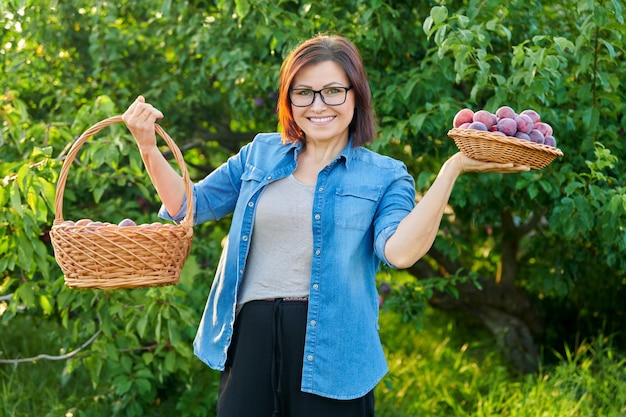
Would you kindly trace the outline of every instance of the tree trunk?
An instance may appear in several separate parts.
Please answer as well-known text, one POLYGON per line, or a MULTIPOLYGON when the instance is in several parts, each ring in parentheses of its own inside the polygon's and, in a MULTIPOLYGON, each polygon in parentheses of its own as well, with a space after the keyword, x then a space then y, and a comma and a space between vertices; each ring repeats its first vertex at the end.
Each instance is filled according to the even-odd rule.
MULTIPOLYGON (((429 301, 433 307, 448 311, 460 312, 472 315, 485 325, 493 335, 499 348, 509 361, 512 367, 522 373, 532 373, 538 371, 538 350, 534 341, 543 331, 543 324, 540 316, 532 301, 527 293, 511 284, 509 279, 503 280, 479 278, 480 290, 472 282, 458 285, 459 297, 455 298, 449 294, 437 291, 429 301)), ((408 271, 417 278, 431 278, 459 270, 462 266, 456 261, 452 261, 433 248, 428 253, 438 262, 440 270, 435 270, 424 260, 419 261, 408 271)))
POLYGON ((523 373, 532 373, 538 371, 538 350, 533 340, 542 333, 543 329, 540 317, 526 293, 514 287, 498 284, 495 280, 479 279, 482 290, 470 283, 458 286, 459 295, 458 299, 446 293, 436 293, 429 301, 430 305, 443 310, 459 312, 470 314, 481 321, 492 333, 502 353, 506 356, 513 368, 523 373))

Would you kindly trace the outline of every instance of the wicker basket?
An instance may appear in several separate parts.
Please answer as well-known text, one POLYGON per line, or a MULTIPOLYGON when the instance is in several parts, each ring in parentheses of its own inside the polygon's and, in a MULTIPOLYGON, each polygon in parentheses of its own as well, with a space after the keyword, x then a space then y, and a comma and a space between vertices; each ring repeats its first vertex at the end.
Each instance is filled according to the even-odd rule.
POLYGON ((184 160, 179 149, 167 134, 159 125, 155 125, 156 133, 165 140, 172 151, 182 173, 187 198, 186 215, 181 224, 167 224, 157 223, 128 226, 109 225, 103 226, 81 226, 64 224, 62 209, 64 190, 69 169, 81 146, 93 135, 105 127, 122 121, 121 116, 115 116, 99 122, 83 133, 72 146, 63 164, 57 184, 55 205, 56 215, 50 234, 56 260, 64 273, 66 285, 71 288, 111 289, 134 288, 173 285, 178 283, 181 270, 189 254, 193 236, 193 211, 192 190, 184 160))
POLYGON ((541 169, 548 165, 557 157, 562 157, 563 153, 560 149, 546 145, 536 143, 525 140, 472 129, 463 129, 455 128, 448 131, 448 136, 453 138, 458 148, 467 156, 478 160, 490 162, 509 163, 513 163, 517 165, 526 165, 533 169, 541 169))

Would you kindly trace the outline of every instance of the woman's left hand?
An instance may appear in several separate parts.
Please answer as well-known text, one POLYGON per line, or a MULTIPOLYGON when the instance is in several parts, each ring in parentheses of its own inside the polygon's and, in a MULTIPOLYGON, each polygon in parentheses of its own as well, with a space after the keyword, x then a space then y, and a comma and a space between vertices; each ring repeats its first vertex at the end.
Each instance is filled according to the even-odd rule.
POLYGON ((473 159, 468 157, 461 152, 457 153, 450 158, 457 162, 461 173, 474 172, 485 172, 508 173, 516 173, 529 171, 530 167, 523 165, 516 165, 512 163, 506 163, 486 162, 473 159))

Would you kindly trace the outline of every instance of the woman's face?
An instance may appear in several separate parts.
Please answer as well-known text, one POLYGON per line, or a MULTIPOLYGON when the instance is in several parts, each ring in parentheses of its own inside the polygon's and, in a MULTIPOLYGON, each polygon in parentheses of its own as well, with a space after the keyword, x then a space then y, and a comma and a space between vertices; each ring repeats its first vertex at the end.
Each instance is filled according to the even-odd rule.
POLYGON ((349 134, 349 126, 353 118, 355 110, 354 94, 352 90, 347 91, 343 104, 331 106, 323 102, 320 93, 314 93, 306 90, 323 90, 322 94, 326 94, 325 100, 331 104, 342 101, 344 94, 342 89, 351 87, 347 75, 341 66, 333 61, 327 61, 315 64, 304 67, 295 75, 291 88, 297 90, 292 92, 292 103, 291 107, 294 119, 297 125, 304 131, 307 143, 312 142, 326 143, 341 142, 347 143, 349 134), (293 104, 293 94, 301 94, 305 96, 314 95, 313 103, 304 107, 298 107, 293 104))

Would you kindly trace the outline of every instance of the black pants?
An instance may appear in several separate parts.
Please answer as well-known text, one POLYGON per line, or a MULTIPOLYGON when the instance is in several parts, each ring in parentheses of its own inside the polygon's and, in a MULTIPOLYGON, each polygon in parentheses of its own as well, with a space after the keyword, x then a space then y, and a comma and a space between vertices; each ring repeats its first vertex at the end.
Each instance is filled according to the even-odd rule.
POLYGON ((228 353, 226 368, 221 375, 217 413, 218 417, 374 417, 374 397, 373 392, 354 400, 335 400, 300 391, 307 315, 307 301, 294 302, 277 299, 268 301, 255 301, 247 303, 237 317, 233 340, 228 353))

